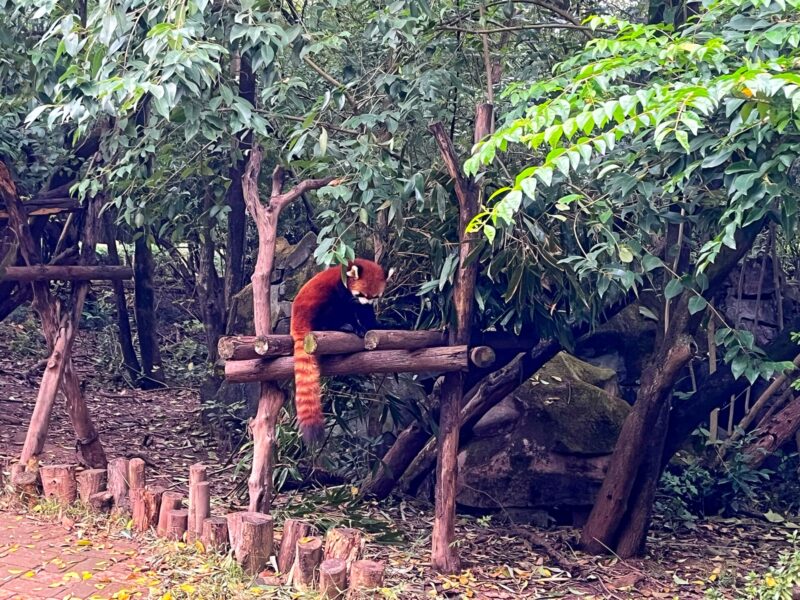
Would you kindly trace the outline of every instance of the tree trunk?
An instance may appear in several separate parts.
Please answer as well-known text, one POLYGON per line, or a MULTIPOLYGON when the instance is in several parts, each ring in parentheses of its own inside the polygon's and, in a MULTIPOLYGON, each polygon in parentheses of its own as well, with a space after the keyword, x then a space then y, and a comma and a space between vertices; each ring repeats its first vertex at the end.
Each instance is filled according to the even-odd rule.
MULTIPOLYGON (((133 343, 129 314, 124 286, 121 280, 113 280, 112 285, 114 293, 118 330, 117 328, 118 338, 123 358, 123 363, 132 381, 138 383, 141 372, 141 367, 133 343)), ((105 237, 108 249, 108 255, 112 265, 121 265, 117 247, 116 228, 110 211, 105 211, 104 216, 105 237)))
MULTIPOLYGON (((435 500, 435 515, 432 536, 431 561, 434 570, 445 573, 457 573, 460 569, 460 562, 454 545, 455 537, 455 499, 458 470, 457 459, 459 444, 459 415, 463 397, 464 375, 462 371, 445 374, 441 395, 441 408, 439 421, 435 500)), ((443 124, 439 121, 429 128, 437 144, 450 176, 454 179, 459 206, 459 266, 455 276, 453 291, 453 301, 456 326, 449 332, 449 341, 452 346, 469 344, 474 306, 474 291, 477 274, 478 261, 467 264, 476 234, 467 233, 467 226, 477 213, 479 206, 479 188, 473 178, 464 176, 452 141, 446 132, 443 124)), ((490 103, 477 106, 474 136, 476 142, 492 132, 493 107, 490 103)))
POLYGON ((225 332, 227 314, 225 300, 224 281, 219 277, 215 264, 215 247, 213 239, 209 212, 213 204, 213 198, 209 192, 204 196, 204 203, 200 226, 201 234, 196 242, 199 247, 199 262, 196 276, 198 301, 205 332, 209 363, 214 364, 217 359, 217 345, 219 340, 225 332))
POLYGON ((142 371, 141 388, 146 389, 153 389, 164 386, 165 381, 162 369, 162 362, 159 348, 157 331, 158 323, 155 312, 154 269, 154 262, 146 231, 141 231, 135 241, 134 273, 135 295, 135 312, 140 351, 142 371))
MULTIPOLYGON (((247 162, 246 153, 252 148, 252 133, 249 129, 238 139, 238 143, 231 156, 232 163, 229 172, 230 184, 226 194, 226 203, 230 209, 227 216, 226 266, 224 284, 224 306, 230 307, 232 297, 244 287, 244 264, 247 226, 246 209, 242 180, 247 162)), ((239 96, 248 101, 252 106, 256 107, 256 84, 249 57, 245 55, 240 57, 235 69, 239 79, 239 96)))
MULTIPOLYGON (((633 519, 641 521, 641 514, 631 514, 630 496, 638 477, 646 477, 646 468, 649 462, 644 451, 651 436, 657 437, 659 419, 668 408, 675 380, 692 356, 691 337, 680 335, 673 339, 665 340, 660 351, 655 354, 654 359, 644 373, 636 402, 622 427, 607 473, 588 520, 581 533, 581 546, 590 552, 600 554, 617 548, 620 537, 620 526, 633 519)), ((642 511, 641 504, 634 504, 633 508, 642 511)))
POLYGON ((794 438, 795 434, 800 430, 800 396, 795 396, 785 407, 772 417, 763 429, 756 431, 756 439, 745 448, 744 453, 747 463, 752 470, 760 468, 765 459, 776 452, 779 448, 794 438))

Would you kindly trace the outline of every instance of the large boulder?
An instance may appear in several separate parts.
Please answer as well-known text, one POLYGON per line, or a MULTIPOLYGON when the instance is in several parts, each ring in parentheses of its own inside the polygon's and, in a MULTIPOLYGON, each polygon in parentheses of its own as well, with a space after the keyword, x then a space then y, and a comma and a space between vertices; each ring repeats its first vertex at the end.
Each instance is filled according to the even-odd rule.
POLYGON ((614 370, 594 366, 562 352, 515 392, 486 413, 473 427, 472 434, 460 452, 457 500, 463 509, 485 511, 518 509, 531 510, 580 510, 591 505, 600 485, 623 422, 631 408, 619 396, 614 370))

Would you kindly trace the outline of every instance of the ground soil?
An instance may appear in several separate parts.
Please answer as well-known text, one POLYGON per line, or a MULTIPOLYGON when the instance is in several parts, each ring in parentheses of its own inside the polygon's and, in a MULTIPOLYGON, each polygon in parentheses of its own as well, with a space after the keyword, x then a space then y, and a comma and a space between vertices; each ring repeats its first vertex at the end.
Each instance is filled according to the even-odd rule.
MULTIPOLYGON (((281 495, 277 503, 277 522, 288 514, 304 516, 323 525, 346 523, 372 532, 367 554, 387 561, 387 584, 393 586, 399 598, 445 597, 468 598, 702 598, 708 588, 741 580, 749 570, 762 571, 788 544, 785 530, 759 519, 713 519, 700 522, 696 529, 675 534, 658 526, 650 535, 646 559, 623 561, 613 557, 590 557, 573 550, 578 531, 568 528, 542 530, 495 515, 492 519, 460 518, 458 526, 459 551, 466 569, 460 576, 447 578, 430 574, 427 555, 432 516, 431 507, 409 500, 375 504, 355 502, 356 489, 347 486, 330 490, 308 490, 281 495)), ((148 462, 148 479, 175 489, 185 489, 189 464, 201 461, 209 464, 215 512, 222 514, 238 506, 242 498, 234 492, 247 474, 236 471, 235 460, 228 464, 228 455, 218 456, 212 438, 202 427, 197 390, 185 387, 145 392, 118 385, 97 367, 98 341, 91 331, 79 335, 75 360, 90 409, 109 457, 140 456, 148 462)), ((0 460, 12 461, 22 447, 38 384, 41 356, 22 347, 15 324, 3 323, 0 339, 0 460)), ((61 399, 54 412, 42 462, 48 463, 74 462, 74 439, 61 399)), ((26 516, 0 514, 0 525, 21 535, 17 523, 26 516)), ((0 567, 18 570, 30 565, 8 567, 0 552, 0 567)), ((126 552, 137 550, 136 544, 124 547, 126 552)))

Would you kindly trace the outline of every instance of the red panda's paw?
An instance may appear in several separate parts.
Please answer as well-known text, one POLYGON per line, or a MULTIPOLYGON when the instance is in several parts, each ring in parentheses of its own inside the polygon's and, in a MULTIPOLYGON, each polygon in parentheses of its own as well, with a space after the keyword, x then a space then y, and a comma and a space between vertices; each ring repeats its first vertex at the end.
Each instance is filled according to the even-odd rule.
POLYGON ((318 422, 313 422, 311 423, 300 423, 299 428, 306 446, 316 445, 322 441, 324 434, 325 426, 324 428, 324 423, 318 422))

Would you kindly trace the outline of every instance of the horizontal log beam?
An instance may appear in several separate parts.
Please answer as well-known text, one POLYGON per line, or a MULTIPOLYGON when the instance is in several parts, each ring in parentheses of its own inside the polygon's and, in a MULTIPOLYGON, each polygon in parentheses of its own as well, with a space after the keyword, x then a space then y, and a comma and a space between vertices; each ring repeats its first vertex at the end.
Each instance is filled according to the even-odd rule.
POLYGON ((30 266, 9 266, 4 269, 0 278, 4 280, 24 282, 41 281, 76 281, 99 280, 119 280, 132 279, 133 275, 132 268, 125 266, 108 266, 104 265, 94 266, 72 265, 34 265, 30 266))
POLYGON ((276 335, 262 336, 228 336, 220 338, 218 342, 218 355, 225 360, 247 360, 273 356, 285 356, 293 354, 293 341, 290 335, 276 335))
MULTIPOLYGON (((63 197, 65 198, 39 198, 23 202, 23 207, 27 216, 39 216, 55 214, 74 211, 80 208, 80 204, 78 200, 74 198, 63 197)), ((4 206, 0 206, 0 219, 8 219, 8 212, 4 206)))
POLYGON ((414 331, 398 330, 373 330, 366 333, 364 340, 364 349, 369 350, 396 350, 403 349, 408 350, 445 345, 449 342, 446 332, 432 330, 418 330, 414 331))
MULTIPOLYGON (((450 372, 468 369, 468 351, 466 346, 452 346, 421 349, 416 351, 400 350, 373 351, 326 357, 320 360, 322 374, 330 376, 335 375, 372 374, 406 372, 414 373, 425 372, 450 372)), ((265 359, 229 361, 225 365, 225 376, 228 381, 238 383, 284 380, 293 378, 294 372, 294 357, 281 357, 274 359, 265 359)))
POLYGON ((308 333, 304 339, 304 349, 306 353, 313 355, 342 354, 347 354, 364 350, 364 340, 360 337, 354 334, 334 331, 320 331, 308 333))

